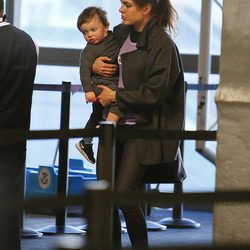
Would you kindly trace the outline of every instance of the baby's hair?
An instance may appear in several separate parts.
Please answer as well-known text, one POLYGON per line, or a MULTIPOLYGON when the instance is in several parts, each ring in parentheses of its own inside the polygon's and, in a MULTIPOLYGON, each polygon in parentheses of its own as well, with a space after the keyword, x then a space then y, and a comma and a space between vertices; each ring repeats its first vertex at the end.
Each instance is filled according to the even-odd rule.
POLYGON ((91 6, 86 8, 85 8, 78 17, 77 23, 77 27, 81 32, 80 26, 81 28, 81 25, 89 21, 97 16, 99 17, 103 25, 106 27, 108 24, 107 12, 102 9, 103 8, 91 6))

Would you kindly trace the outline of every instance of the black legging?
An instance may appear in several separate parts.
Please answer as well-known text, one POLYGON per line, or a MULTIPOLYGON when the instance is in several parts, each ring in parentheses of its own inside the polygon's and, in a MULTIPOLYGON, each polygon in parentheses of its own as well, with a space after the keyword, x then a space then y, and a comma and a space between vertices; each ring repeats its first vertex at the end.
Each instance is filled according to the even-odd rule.
POLYGON ((20 149, 13 146, 9 148, 6 145, 6 148, 0 148, 0 197, 1 201, 0 212, 0 249, 6 249, 19 250, 21 249, 20 242, 20 235, 21 219, 22 210, 18 207, 20 203, 23 198, 23 192, 24 178, 23 178, 25 158, 25 150, 21 147, 20 149))
MULTIPOLYGON (((138 190, 142 185, 141 181, 145 170, 145 167, 138 163, 136 149, 136 141, 131 139, 132 140, 125 140, 121 141, 117 140, 116 149, 115 187, 114 188, 116 192, 134 192, 138 190)), ((146 223, 144 214, 142 208, 140 204, 127 204, 119 206, 122 211, 124 218, 126 222, 128 232, 131 243, 133 248, 148 249, 148 240, 146 223)), ((114 245, 115 249, 121 248, 121 225, 118 210, 116 207, 114 210, 114 230, 113 234, 114 238, 114 245)), ((101 180, 101 174, 102 170, 97 170, 97 175, 101 180)))

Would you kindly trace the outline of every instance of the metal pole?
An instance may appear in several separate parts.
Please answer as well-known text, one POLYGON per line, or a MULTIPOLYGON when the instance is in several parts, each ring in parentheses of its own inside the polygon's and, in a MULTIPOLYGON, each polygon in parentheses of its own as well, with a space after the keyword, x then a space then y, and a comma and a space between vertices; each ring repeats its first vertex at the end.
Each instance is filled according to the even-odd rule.
MULTIPOLYGON (((199 84, 207 84, 209 81, 209 77, 211 70, 211 33, 212 27, 211 22, 212 4, 212 0, 202 0, 201 18, 200 39, 200 45, 198 63, 198 80, 199 84)), ((197 130, 207 130, 207 113, 208 91, 199 91, 198 94, 197 120, 197 130)), ((210 150, 206 148, 206 141, 196 141, 196 150, 200 153, 206 158, 210 161, 214 163, 215 159, 215 155, 210 150)))
MULTIPOLYGON (((202 0, 201 20, 200 37, 200 47, 199 51, 198 70, 199 84, 204 84, 208 83, 210 73, 211 69, 211 59, 210 50, 211 22, 212 0, 202 0)), ((197 130, 206 128, 207 103, 207 91, 198 91, 198 103, 197 130)), ((204 141, 197 141, 197 147, 199 148, 203 146, 204 141)))
MULTIPOLYGON (((59 164, 58 171, 57 192, 57 196, 63 198, 67 198, 68 188, 68 138, 66 139, 59 139, 59 164)), ((56 225, 51 226, 39 229, 38 231, 46 234, 60 234, 64 233, 75 234, 81 234, 85 232, 72 226, 66 226, 67 207, 56 211, 56 225)), ((70 110, 70 99, 71 91, 70 93, 71 82, 63 81, 62 84, 64 87, 64 91, 62 92, 61 107, 61 116, 60 129, 65 130, 69 130, 70 110)))
MULTIPOLYGON (((105 122, 100 122, 100 126, 101 134, 99 138, 98 154, 97 161, 97 180, 106 180, 109 184, 109 191, 113 191, 115 175, 115 146, 116 140, 114 135, 115 133, 115 123, 111 122, 103 121, 105 122)), ((113 245, 113 206, 111 203, 107 203, 105 209, 105 223, 104 227, 105 238, 105 242, 106 246, 112 249, 113 245)), ((93 226, 88 223, 89 227, 93 226)), ((99 249, 104 249, 103 247, 99 249)))
MULTIPOLYGON (((164 218, 159 221, 159 223, 168 227, 173 228, 198 228, 200 227, 200 223, 198 223, 195 221, 187 218, 183 218, 183 202, 178 202, 173 206, 172 217, 170 218, 164 218)), ((181 182, 179 183, 174 183, 174 193, 177 194, 182 194, 183 192, 183 183, 181 182)), ((180 156, 178 160, 183 162, 180 164, 184 164, 183 160, 184 158, 184 141, 181 141, 180 147, 180 151, 179 153, 180 156)))
MULTIPOLYGON (((101 132, 100 134, 98 148, 98 154, 96 166, 97 178, 99 180, 104 180, 108 182, 110 191, 112 191, 114 186, 115 170, 115 148, 116 140, 114 135, 115 131, 115 123, 107 121, 103 121, 98 124, 100 124, 99 128, 101 132)), ((109 208, 106 208, 110 211, 104 215, 106 216, 105 224, 105 232, 106 238, 110 242, 106 245, 112 246, 113 224, 113 207, 111 204, 109 208)), ((77 228, 83 229, 87 229, 87 233, 89 232, 89 221, 87 225, 83 225, 77 228)))
POLYGON ((87 240, 87 248, 92 249, 112 249, 112 243, 111 239, 110 230, 108 230, 107 225, 110 224, 110 216, 111 198, 111 194, 109 185, 107 181, 98 181, 92 182, 86 185, 85 205, 86 209, 86 215, 88 223, 87 240))
POLYGON ((106 121, 102 121, 104 122, 100 122, 100 125, 101 135, 99 139, 98 153, 97 164, 97 176, 99 180, 105 180, 109 182, 110 189, 112 190, 114 185, 115 163, 115 146, 116 140, 114 136, 115 128, 115 123, 106 121))
MULTIPOLYGON (((68 139, 65 140, 61 139, 59 141, 59 163, 58 174, 57 191, 57 195, 61 197, 66 197, 68 192, 68 139)), ((62 92, 61 109, 61 120, 60 129, 65 129, 65 130, 69 129, 70 104, 70 92, 62 92)), ((65 207, 65 209, 57 212, 56 219, 56 226, 65 226, 66 216, 67 210, 65 207)), ((62 85, 67 88, 65 89, 70 89, 71 82, 62 82, 62 85)))
MULTIPOLYGON (((170 228, 198 228, 200 227, 200 223, 194 222, 196 221, 187 218, 183 218, 183 204, 181 201, 180 203, 176 203, 173 208, 172 217, 173 218, 164 218, 159 221, 159 223, 166 226, 170 228)), ((175 183, 174 186, 174 194, 183 193, 182 183, 175 183)))
MULTIPOLYGON (((25 212, 24 209, 21 215, 21 238, 35 238, 42 237, 43 234, 31 228, 24 227, 25 216, 25 212)), ((23 192, 23 197, 25 200, 25 196, 26 180, 26 169, 24 165, 21 178, 24 180, 23 183, 23 188, 22 186, 23 192)))

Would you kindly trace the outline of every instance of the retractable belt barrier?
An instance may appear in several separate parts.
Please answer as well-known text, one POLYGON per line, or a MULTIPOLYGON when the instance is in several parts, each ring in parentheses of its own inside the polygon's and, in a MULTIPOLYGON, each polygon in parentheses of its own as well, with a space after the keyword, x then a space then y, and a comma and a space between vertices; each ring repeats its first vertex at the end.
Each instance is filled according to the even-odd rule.
MULTIPOLYGON (((0 137, 2 142, 13 142, 25 140, 46 139, 61 139, 78 138, 84 136, 99 137, 102 132, 100 129, 69 129, 53 130, 33 131, 29 131, 20 129, 16 129, 10 130, 0 130, 0 137)), ((134 128, 132 132, 129 128, 120 128, 116 128, 115 136, 118 138, 141 138, 148 139, 159 138, 172 140, 176 139, 191 140, 201 140, 212 141, 216 140, 216 131, 207 131, 203 130, 197 131, 190 131, 164 130, 158 131, 149 129, 145 130, 135 129, 134 128)))
POLYGON ((190 84, 186 83, 186 89, 189 90, 207 91, 211 90, 215 90, 217 89, 219 85, 217 84, 190 84))
MULTIPOLYGON (((29 139, 59 139, 78 138, 83 136, 92 137, 100 136, 100 131, 97 129, 90 129, 86 130, 80 129, 73 129, 47 130, 31 131, 19 129, 5 129, 0 131, 0 135, 1 141, 19 141, 29 139)), ((146 138, 150 139, 155 138, 172 139, 195 140, 203 140, 210 141, 216 140, 216 131, 185 131, 165 130, 167 131, 143 130, 135 129, 131 131, 125 128, 117 128, 115 136, 119 138, 146 138)), ((61 84, 63 85, 43 84, 34 84, 34 90, 39 91, 55 91, 67 93, 71 92, 74 93, 83 91, 82 87, 81 85, 61 84)), ((186 90, 199 90, 203 91, 214 90, 218 87, 218 84, 190 84, 186 83, 186 90)))
MULTIPOLYGON (((243 190, 241 191, 228 191, 206 192, 191 192, 178 194, 170 193, 148 193, 144 192, 132 193, 125 193, 119 194, 115 192, 109 191, 107 198, 114 204, 119 204, 147 202, 155 206, 169 206, 181 201, 193 203, 220 203, 230 202, 245 203, 250 203, 250 191, 243 190)), ((42 207, 47 208, 54 207, 61 208, 69 206, 86 205, 85 193, 82 195, 70 195, 67 197, 62 196, 58 196, 54 198, 34 198, 18 203, 17 200, 13 200, 13 206, 17 205, 22 208, 29 208, 31 207, 38 210, 42 207)), ((88 186, 86 186, 86 190, 88 190, 88 186)))
MULTIPOLYGON (((100 128, 91 130, 81 129, 76 129, 72 130, 68 129, 69 109, 69 98, 62 98, 62 103, 61 107, 67 106, 66 110, 61 110, 62 115, 61 119, 61 129, 57 130, 32 131, 22 130, 0 130, 0 136, 1 142, 10 142, 31 139, 54 139, 56 138, 61 140, 61 149, 59 149, 59 162, 65 165, 60 183, 65 182, 62 189, 58 194, 56 198, 42 198, 29 200, 25 200, 19 205, 16 201, 12 202, 22 208, 30 208, 53 207, 58 209, 58 211, 63 211, 60 221, 56 226, 60 226, 58 233, 65 233, 64 229, 65 217, 65 208, 69 206, 84 205, 89 212, 87 216, 89 227, 87 245, 83 249, 112 249, 112 222, 112 217, 111 213, 107 213, 107 211, 112 211, 113 204, 129 203, 139 203, 146 202, 158 206, 166 206, 173 205, 179 202, 210 203, 232 202, 245 203, 250 203, 250 191, 228 191, 212 193, 148 193, 116 194, 112 189, 114 154, 114 138, 142 138, 147 139, 156 138, 190 140, 216 140, 216 131, 180 131, 170 130, 162 131, 133 129, 132 131, 125 128, 116 128, 112 125, 103 123, 100 128), (67 171, 67 163, 68 151, 64 149, 67 147, 66 141, 70 138, 76 138, 86 136, 99 137, 101 144, 105 147, 101 147, 105 152, 101 155, 108 155, 108 161, 100 161, 100 167, 105 168, 111 172, 107 174, 105 179, 110 183, 107 189, 98 189, 98 180, 96 186, 89 189, 86 185, 86 191, 83 195, 75 196, 66 195, 67 171), (107 206, 104 222, 110 221, 108 226, 101 222, 98 226, 102 226, 104 230, 99 229, 95 231, 97 224, 95 218, 102 218, 103 212, 102 206, 94 206, 104 201, 105 195, 105 202, 100 204, 107 206), (105 141, 109 141, 109 147, 105 146, 105 141), (94 243, 91 235, 95 238, 94 243), (104 193, 97 193, 102 190, 104 193), (66 124, 63 120, 66 119, 66 124)), ((34 90, 43 91, 59 91, 63 93, 73 93, 82 91, 81 85, 73 85, 67 84, 60 85, 34 84, 34 90)), ((186 84, 187 89, 204 91, 215 90, 218 85, 204 84, 186 84)), ((224 248, 221 246, 217 249, 237 249, 232 246, 224 248)), ((218 248, 208 246, 208 249, 216 249, 218 248)), ((199 249, 199 247, 192 247, 192 249, 199 249)), ((207 249, 203 245, 201 249, 207 249)), ((179 249, 190 249, 186 247, 179 249)))
MULTIPOLYGON (((43 84, 34 84, 34 90, 47 91, 55 91, 72 92, 72 93, 79 92, 83 92, 82 86, 80 85, 71 85, 70 87, 66 87, 62 85, 43 84)), ((190 84, 186 82, 185 86, 187 90, 200 90, 204 91, 215 90, 217 89, 219 85, 217 84, 190 84)))
MULTIPOLYGON (((34 90, 39 91, 57 91, 62 93, 61 104, 61 121, 60 130, 29 131, 27 130, 0 130, 1 146, 1 143, 9 143, 31 139, 59 139, 59 167, 58 172, 57 195, 66 197, 67 193, 68 169, 68 138, 78 138, 83 136, 100 137, 99 144, 100 149, 105 151, 105 157, 100 156, 102 164, 108 166, 109 171, 103 172, 103 177, 112 183, 113 179, 112 166, 113 153, 108 154, 114 149, 107 150, 106 140, 109 140, 109 129, 104 129, 82 130, 84 129, 72 130, 69 129, 70 103, 70 93, 82 92, 83 90, 81 85, 71 85, 71 82, 63 80, 62 85, 46 84, 34 84, 34 90)), ((111 132, 114 138, 147 138, 182 139, 189 140, 187 139, 200 140, 216 140, 216 131, 168 131, 140 130, 136 129, 132 132, 127 128, 118 128, 111 132)), ((65 225, 66 209, 62 210, 57 210, 56 217, 56 225, 40 229, 40 232, 51 234, 54 233, 62 233, 72 232, 71 227, 69 230, 65 225)), ((191 85, 186 84, 186 88, 191 88, 191 85)))

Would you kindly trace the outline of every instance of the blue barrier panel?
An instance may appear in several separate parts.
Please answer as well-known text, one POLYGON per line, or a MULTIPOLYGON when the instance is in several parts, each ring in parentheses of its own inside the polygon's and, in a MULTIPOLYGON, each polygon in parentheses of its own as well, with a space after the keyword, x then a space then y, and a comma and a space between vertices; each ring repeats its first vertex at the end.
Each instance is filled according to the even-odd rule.
POLYGON ((47 197, 54 196, 56 195, 57 179, 57 174, 53 166, 40 166, 38 167, 30 167, 26 169, 26 190, 25 192, 26 198, 39 197, 47 197))
MULTIPOLYGON (((26 167, 26 198, 39 197, 47 197, 56 196, 57 192, 58 170, 58 166, 39 166, 37 167, 26 167)), ((90 168, 85 168, 82 160, 74 159, 69 159, 69 163, 68 186, 68 194, 81 194, 84 190, 84 185, 87 181, 91 181, 96 180, 96 173, 90 168)))

